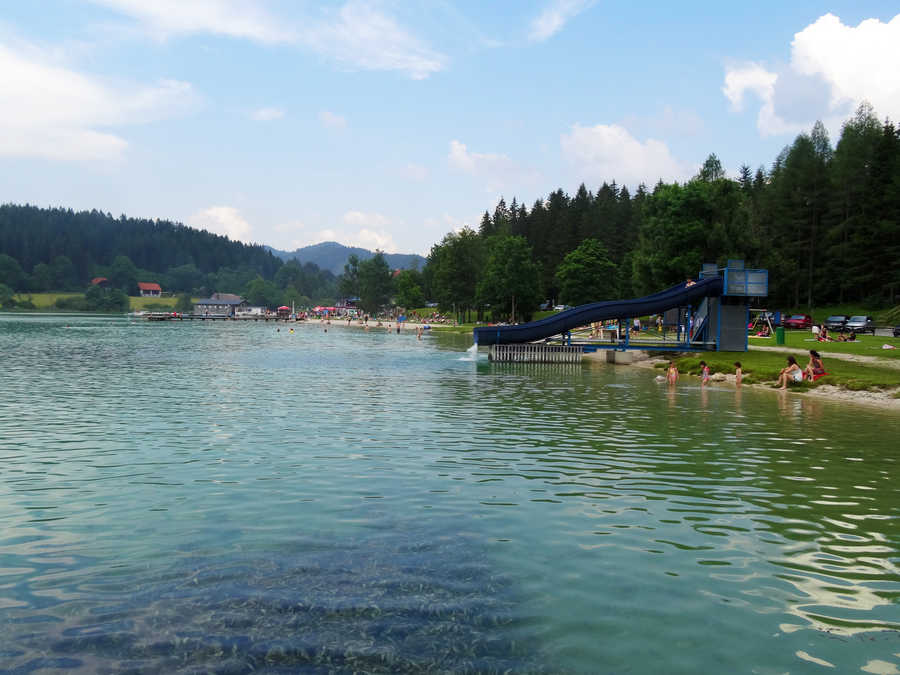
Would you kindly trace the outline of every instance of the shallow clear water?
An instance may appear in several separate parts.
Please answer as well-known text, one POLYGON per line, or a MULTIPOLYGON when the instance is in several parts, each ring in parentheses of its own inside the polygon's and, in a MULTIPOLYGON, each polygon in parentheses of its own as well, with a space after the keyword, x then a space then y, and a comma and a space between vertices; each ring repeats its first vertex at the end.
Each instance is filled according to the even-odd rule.
POLYGON ((506 366, 468 358, 469 340, 331 329, 258 323, 150 323, 116 318, 0 315, 0 668, 15 672, 353 672, 815 672, 830 664, 839 672, 896 672, 900 667, 898 419, 885 412, 757 391, 680 384, 674 392, 655 383, 652 371, 608 366, 506 366))

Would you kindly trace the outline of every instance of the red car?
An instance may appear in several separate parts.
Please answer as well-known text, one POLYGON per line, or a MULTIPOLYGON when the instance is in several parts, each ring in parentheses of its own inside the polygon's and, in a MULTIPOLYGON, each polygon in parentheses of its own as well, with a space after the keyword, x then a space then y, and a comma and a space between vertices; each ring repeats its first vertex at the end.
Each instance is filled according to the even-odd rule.
POLYGON ((784 327, 791 329, 810 329, 812 326, 812 316, 805 314, 795 314, 784 320, 784 327))

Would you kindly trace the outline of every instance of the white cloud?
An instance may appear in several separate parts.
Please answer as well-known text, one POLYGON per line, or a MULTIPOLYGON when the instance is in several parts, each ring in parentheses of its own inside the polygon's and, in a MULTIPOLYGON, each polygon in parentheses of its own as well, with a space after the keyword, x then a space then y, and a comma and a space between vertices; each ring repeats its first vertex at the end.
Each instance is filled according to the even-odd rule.
POLYGON ((366 70, 395 70, 404 72, 413 79, 424 79, 444 68, 445 57, 433 50, 397 23, 393 18, 378 11, 367 2, 352 0, 343 5, 332 20, 311 25, 300 38, 302 42, 319 53, 326 55, 351 68, 366 70))
POLYGON ((154 0, 150 2, 143 0, 91 0, 96 3, 139 20, 153 36, 163 39, 171 35, 205 33, 210 33, 239 38, 244 38, 266 43, 291 42, 297 35, 285 29, 282 23, 255 2, 244 0, 154 0))
POLYGON ((767 70, 761 65, 756 63, 750 63, 728 69, 722 91, 731 104, 732 110, 739 112, 744 109, 746 95, 750 93, 756 96, 761 104, 757 119, 757 127, 763 136, 795 132, 803 128, 803 124, 790 125, 775 113, 775 87, 778 80, 778 74, 767 70))
POLYGON ((338 114, 333 113, 326 110, 324 110, 319 113, 318 117, 321 124, 327 128, 341 130, 347 128, 347 122, 346 118, 338 114))
POLYGON ((345 224, 359 230, 346 229, 338 234, 338 242, 350 246, 356 246, 373 250, 378 249, 388 252, 397 252, 397 246, 387 229, 392 223, 391 219, 379 213, 352 210, 345 213, 342 219, 345 224))
POLYGON ((741 110, 746 92, 755 94, 761 103, 757 124, 762 135, 795 132, 809 127, 815 119, 822 119, 829 128, 835 129, 850 110, 864 100, 871 102, 878 114, 897 118, 900 114, 900 47, 900 14, 886 24, 876 19, 865 20, 855 27, 844 25, 839 18, 828 13, 796 34, 791 44, 791 64, 776 73, 756 63, 727 69, 723 92, 736 110, 741 110))
POLYGON ((485 153, 470 152, 466 145, 457 140, 451 140, 448 160, 451 166, 483 180, 485 191, 493 193, 507 191, 511 194, 521 191, 521 187, 533 185, 537 181, 538 172, 518 164, 505 154, 485 153))
POLYGON ((581 180, 590 183, 615 180, 621 183, 634 186, 642 182, 651 185, 660 179, 667 181, 688 179, 696 172, 696 168, 675 158, 664 142, 652 138, 642 142, 635 138, 624 127, 617 125, 596 125, 589 128, 575 123, 569 133, 561 136, 562 153, 578 170, 581 180))
POLYGON ((552 0, 530 24, 529 39, 536 42, 542 42, 550 38, 562 29, 567 22, 586 9, 593 5, 595 0, 552 0))
POLYGON ((368 249, 373 251, 377 249, 389 253, 397 252, 398 249, 391 235, 383 231, 376 231, 366 228, 364 228, 354 233, 350 233, 344 236, 344 244, 350 246, 356 246, 368 249))
POLYGON ((821 77, 831 85, 831 108, 836 108, 849 99, 857 104, 865 98, 882 114, 896 118, 900 112, 900 13, 887 23, 874 19, 865 20, 855 28, 842 24, 839 18, 831 14, 827 14, 796 35, 792 44, 792 68, 801 75, 821 77))
POLYGON ((774 87, 777 80, 777 74, 766 70, 761 64, 752 63, 733 68, 726 73, 725 84, 722 91, 731 103, 733 110, 739 111, 743 110, 745 93, 749 92, 754 94, 764 101, 770 101, 774 95, 774 87))
POLYGON ((256 121, 271 121, 284 118, 286 114, 285 110, 277 107, 263 107, 255 110, 251 113, 251 118, 256 121))
POLYGON ((228 236, 232 240, 251 243, 251 224, 244 219, 236 208, 229 206, 212 206, 195 213, 189 217, 188 224, 199 229, 204 229, 212 233, 228 236))
POLYGON ((38 157, 61 160, 107 160, 121 157, 128 145, 127 141, 109 128, 148 122, 177 114, 192 106, 197 99, 190 84, 166 79, 152 86, 108 82, 73 70, 39 49, 27 44, 21 43, 14 46, 0 44, 0 156, 38 157))
POLYGON ((415 79, 423 79, 445 68, 445 58, 367 0, 349 0, 336 11, 324 10, 318 15, 279 16, 267 10, 265 4, 250 0, 101 0, 91 1, 136 19, 151 36, 162 39, 175 35, 208 33, 272 44, 282 43, 303 46, 350 69, 400 71, 415 79))

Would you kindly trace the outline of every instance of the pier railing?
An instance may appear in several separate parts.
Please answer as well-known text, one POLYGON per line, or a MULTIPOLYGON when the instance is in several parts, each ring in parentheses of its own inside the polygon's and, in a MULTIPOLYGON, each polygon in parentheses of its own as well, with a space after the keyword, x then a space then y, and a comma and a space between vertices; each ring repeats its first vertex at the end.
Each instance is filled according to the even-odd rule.
POLYGON ((496 362, 541 363, 580 363, 583 355, 583 350, 581 346, 556 345, 525 343, 527 344, 495 344, 490 346, 489 359, 496 362))

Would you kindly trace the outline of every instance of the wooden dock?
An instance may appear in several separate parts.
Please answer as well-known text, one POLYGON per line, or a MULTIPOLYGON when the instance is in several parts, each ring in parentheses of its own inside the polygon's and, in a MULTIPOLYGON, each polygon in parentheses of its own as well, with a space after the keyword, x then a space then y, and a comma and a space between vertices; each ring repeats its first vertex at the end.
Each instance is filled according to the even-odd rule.
POLYGON ((550 345, 541 343, 528 343, 524 344, 490 345, 489 360, 497 362, 534 363, 562 363, 567 364, 580 363, 583 356, 583 350, 581 346, 550 345))

